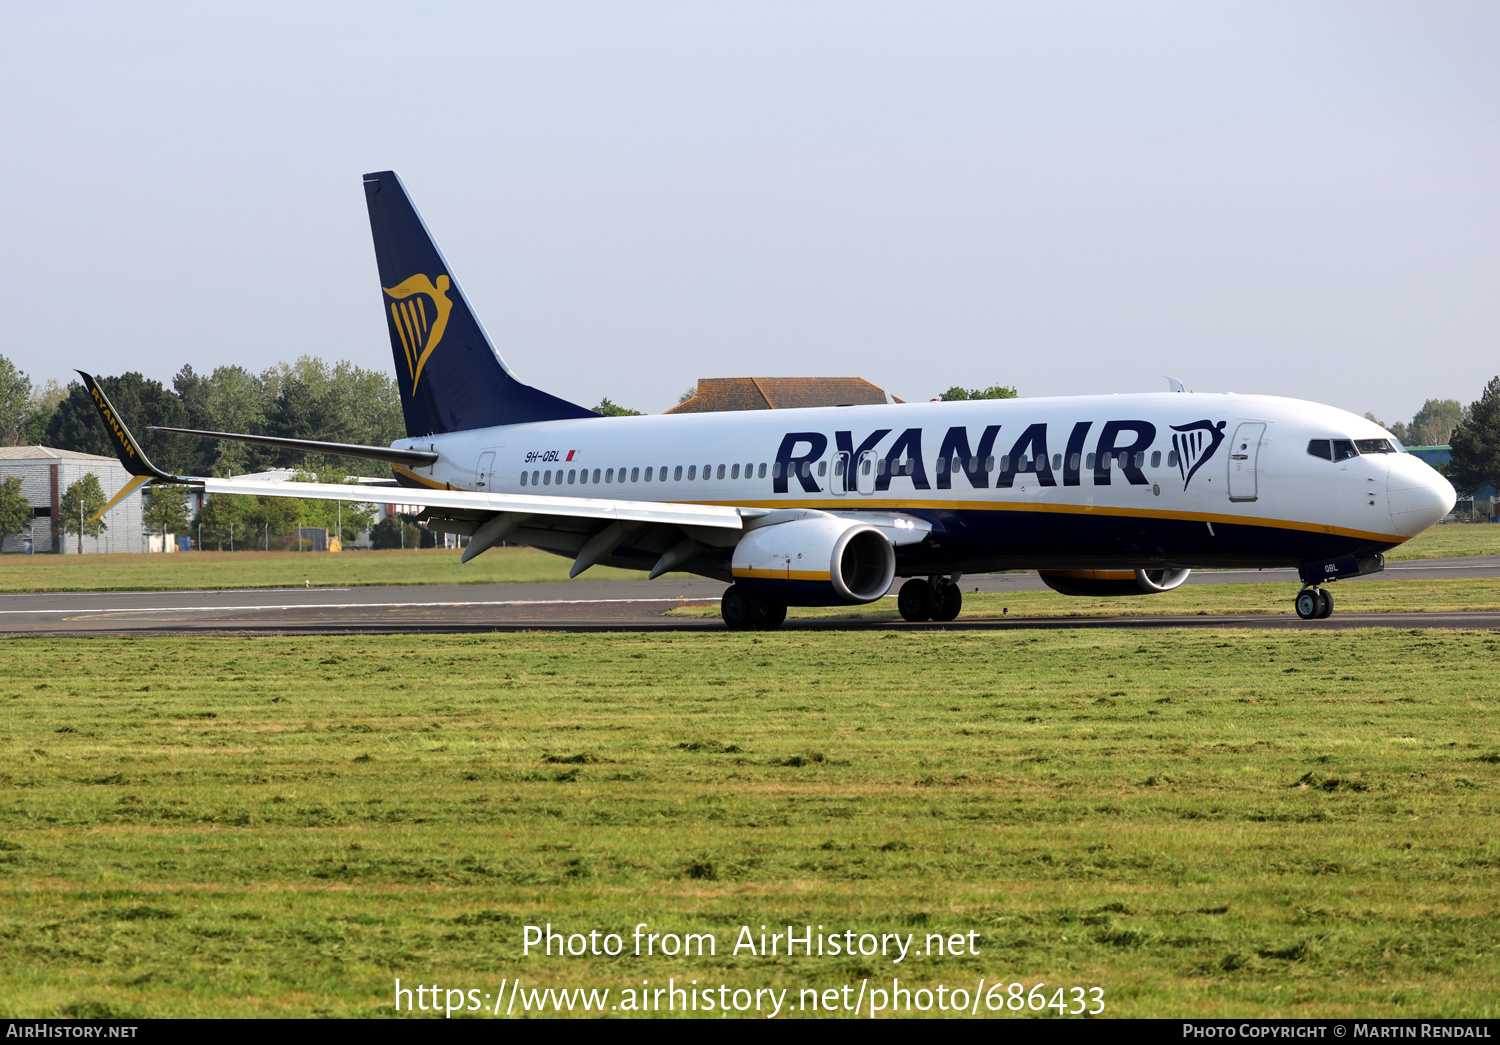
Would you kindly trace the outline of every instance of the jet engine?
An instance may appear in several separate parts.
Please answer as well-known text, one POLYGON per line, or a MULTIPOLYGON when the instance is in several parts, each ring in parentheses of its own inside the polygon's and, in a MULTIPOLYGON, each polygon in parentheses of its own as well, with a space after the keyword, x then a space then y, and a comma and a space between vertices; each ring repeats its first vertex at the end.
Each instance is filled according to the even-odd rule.
POLYGON ((736 586, 749 598, 768 604, 793 605, 831 605, 871 602, 885 595, 893 582, 896 564, 892 540, 874 526, 833 516, 819 516, 766 525, 749 531, 738 543, 732 553, 731 566, 736 586))
POLYGON ((1191 573, 1189 569, 1164 568, 1160 569, 1040 571, 1039 576, 1047 586, 1064 595, 1102 597, 1143 595, 1167 592, 1181 585, 1191 573))

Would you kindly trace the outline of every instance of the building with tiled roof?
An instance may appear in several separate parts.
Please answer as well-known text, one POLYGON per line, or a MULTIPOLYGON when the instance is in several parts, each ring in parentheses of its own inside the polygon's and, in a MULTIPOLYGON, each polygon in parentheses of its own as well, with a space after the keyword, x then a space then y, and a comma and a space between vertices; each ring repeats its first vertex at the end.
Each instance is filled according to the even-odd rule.
POLYGON ((697 383, 695 395, 665 413, 716 412, 898 403, 904 401, 890 395, 887 391, 861 378, 853 377, 739 377, 735 378, 701 378, 697 383))

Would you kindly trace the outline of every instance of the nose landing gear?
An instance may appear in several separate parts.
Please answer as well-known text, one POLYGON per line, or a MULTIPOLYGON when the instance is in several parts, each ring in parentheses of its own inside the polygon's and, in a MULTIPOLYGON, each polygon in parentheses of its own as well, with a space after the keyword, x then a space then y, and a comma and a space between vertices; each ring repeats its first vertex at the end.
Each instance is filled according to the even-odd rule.
POLYGON ((1310 586, 1301 589, 1294 602, 1295 612, 1302 620, 1325 619, 1331 615, 1333 608, 1332 594, 1325 588, 1310 586))

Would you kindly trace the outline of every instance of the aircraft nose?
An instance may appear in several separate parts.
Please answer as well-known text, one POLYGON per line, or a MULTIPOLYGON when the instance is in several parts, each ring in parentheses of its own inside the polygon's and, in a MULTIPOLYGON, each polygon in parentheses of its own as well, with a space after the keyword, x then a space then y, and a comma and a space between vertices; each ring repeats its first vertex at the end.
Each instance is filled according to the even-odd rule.
POLYGON ((1424 462, 1408 454, 1399 454, 1394 456, 1388 475, 1388 504, 1396 532, 1409 537, 1416 535, 1440 520, 1452 510, 1456 500, 1456 492, 1448 480, 1424 462))

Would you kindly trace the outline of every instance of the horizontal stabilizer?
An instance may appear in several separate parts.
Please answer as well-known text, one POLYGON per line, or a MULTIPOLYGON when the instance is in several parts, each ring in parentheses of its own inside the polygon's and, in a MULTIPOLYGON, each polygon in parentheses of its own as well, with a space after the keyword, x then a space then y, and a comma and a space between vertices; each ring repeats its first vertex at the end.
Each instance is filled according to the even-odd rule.
POLYGON ((148 430, 230 440, 312 452, 340 455, 419 467, 429 466, 438 459, 438 453, 407 448, 383 447, 303 439, 154 426, 149 426, 148 430))

